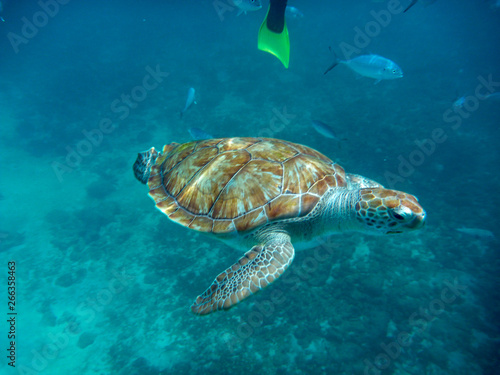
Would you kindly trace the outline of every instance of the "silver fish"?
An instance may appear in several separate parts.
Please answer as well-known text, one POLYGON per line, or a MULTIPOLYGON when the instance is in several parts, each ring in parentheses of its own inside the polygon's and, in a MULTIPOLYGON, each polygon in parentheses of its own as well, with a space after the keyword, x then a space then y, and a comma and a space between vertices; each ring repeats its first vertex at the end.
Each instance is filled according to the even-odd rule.
POLYGON ((338 138, 335 133, 333 129, 330 126, 323 122, 318 120, 312 120, 311 124, 312 124, 313 127, 317 132, 325 137, 338 140, 338 138))
POLYGON ((211 139, 215 138, 212 135, 199 128, 195 127, 192 127, 188 129, 188 130, 193 140, 198 140, 211 139))
POLYGON ((483 229, 475 228, 469 228, 463 227, 461 228, 456 228, 457 231, 479 238, 484 238, 495 239, 494 235, 491 231, 483 229))
POLYGON ((192 88, 189 88, 187 97, 186 101, 185 106, 181 112, 180 111, 180 116, 182 119, 183 114, 188 110, 193 103, 196 104, 195 97, 195 89, 191 87, 192 88))
POLYGON ((496 101, 500 101, 500 92, 496 92, 489 94, 484 97, 484 99, 489 100, 496 101))
POLYGON ((289 6, 287 5, 285 9, 285 16, 289 18, 303 18, 304 16, 304 15, 300 10, 293 6, 289 6))
POLYGON ((232 2, 239 10, 237 14, 238 16, 243 13, 247 14, 247 11, 256 11, 261 9, 262 5, 260 0, 232 0, 232 2))
POLYGON ((400 67, 394 62, 381 56, 372 54, 370 55, 362 55, 350 60, 340 60, 335 54, 335 62, 326 70, 324 74, 328 73, 328 72, 339 64, 344 64, 354 71, 362 76, 376 79, 376 84, 381 80, 389 80, 401 78, 403 77, 403 73, 400 67))

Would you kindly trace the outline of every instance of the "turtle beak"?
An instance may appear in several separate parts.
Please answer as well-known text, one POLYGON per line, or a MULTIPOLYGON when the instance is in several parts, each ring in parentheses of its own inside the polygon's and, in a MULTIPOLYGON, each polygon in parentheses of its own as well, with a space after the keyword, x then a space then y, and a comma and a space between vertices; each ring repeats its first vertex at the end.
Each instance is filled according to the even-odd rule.
POLYGON ((415 217, 409 222, 403 226, 404 230, 395 230, 387 231, 386 234, 397 234, 402 233, 407 231, 411 231, 421 229, 425 224, 425 219, 426 215, 424 210, 421 214, 415 215, 415 217))
POLYGON ((421 228, 425 225, 425 221, 426 215, 425 211, 421 211, 423 212, 417 215, 416 215, 414 219, 406 225, 407 228, 411 230, 416 230, 421 228))

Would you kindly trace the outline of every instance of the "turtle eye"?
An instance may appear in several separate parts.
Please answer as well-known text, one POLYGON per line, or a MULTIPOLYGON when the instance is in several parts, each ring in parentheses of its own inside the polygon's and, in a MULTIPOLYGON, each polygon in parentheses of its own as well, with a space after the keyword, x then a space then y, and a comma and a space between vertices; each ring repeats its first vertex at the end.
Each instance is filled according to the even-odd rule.
POLYGON ((395 212, 393 213, 393 217, 397 219, 398 220, 404 220, 405 218, 401 215, 395 212))
POLYGON ((411 210, 408 208, 404 206, 400 206, 390 211, 392 217, 398 221, 407 221, 411 219, 413 215, 411 210))

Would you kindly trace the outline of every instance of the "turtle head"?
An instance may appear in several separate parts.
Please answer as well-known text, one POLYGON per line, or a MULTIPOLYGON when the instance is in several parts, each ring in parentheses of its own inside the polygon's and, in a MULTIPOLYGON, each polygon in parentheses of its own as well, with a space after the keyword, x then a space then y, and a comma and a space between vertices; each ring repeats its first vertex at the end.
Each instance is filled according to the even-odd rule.
POLYGON ((374 232, 385 234, 401 233, 419 229, 424 225, 426 213, 418 202, 417 198, 412 195, 403 192, 381 188, 365 188, 359 190, 360 194, 360 198, 355 205, 356 216, 357 220, 363 223, 364 229, 374 232))
POLYGON ((157 161, 160 165, 172 150, 176 148, 180 144, 174 142, 164 145, 162 152, 158 152, 153 146, 148 150, 139 153, 133 167, 134 174, 137 179, 143 184, 147 184, 151 173, 152 168, 154 167, 157 161))
POLYGON ((146 151, 139 153, 137 158, 133 166, 134 174, 135 176, 141 183, 146 184, 148 180, 150 173, 152 165, 154 165, 156 160, 158 157, 158 153, 153 146, 152 148, 146 151))

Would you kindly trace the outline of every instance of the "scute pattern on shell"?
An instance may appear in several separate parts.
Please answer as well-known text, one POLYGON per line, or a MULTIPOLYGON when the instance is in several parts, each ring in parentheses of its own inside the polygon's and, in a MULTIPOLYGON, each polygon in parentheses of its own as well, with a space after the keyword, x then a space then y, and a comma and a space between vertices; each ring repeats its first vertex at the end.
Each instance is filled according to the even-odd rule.
POLYGON ((163 153, 152 168, 148 182, 149 194, 155 201, 157 207, 171 219, 187 227, 203 232, 226 233, 234 231, 248 231, 271 221, 305 216, 314 208, 323 194, 331 187, 346 187, 345 170, 324 155, 308 147, 280 140, 261 138, 223 138, 179 144, 166 145, 163 153))

